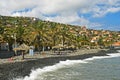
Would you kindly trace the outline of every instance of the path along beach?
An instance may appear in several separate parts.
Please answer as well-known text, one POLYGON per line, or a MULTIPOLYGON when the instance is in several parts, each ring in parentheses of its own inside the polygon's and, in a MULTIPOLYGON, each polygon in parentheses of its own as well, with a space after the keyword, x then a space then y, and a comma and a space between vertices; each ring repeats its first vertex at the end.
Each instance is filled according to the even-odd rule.
POLYGON ((45 54, 35 54, 32 56, 31 56, 28 54, 25 55, 25 59, 23 60, 21 60, 21 56, 17 56, 10 58, 4 59, 0 59, 0 80, 9 80, 14 78, 15 77, 19 77, 24 76, 22 77, 29 75, 32 69, 42 68, 46 66, 53 65, 60 62, 60 61, 71 60, 75 60, 89 58, 95 56, 104 56, 108 53, 112 53, 116 52, 116 50, 102 49, 88 49, 90 50, 84 49, 86 50, 78 50, 74 52, 61 54, 58 55, 58 54, 51 52, 53 51, 47 51, 43 53, 45 54))

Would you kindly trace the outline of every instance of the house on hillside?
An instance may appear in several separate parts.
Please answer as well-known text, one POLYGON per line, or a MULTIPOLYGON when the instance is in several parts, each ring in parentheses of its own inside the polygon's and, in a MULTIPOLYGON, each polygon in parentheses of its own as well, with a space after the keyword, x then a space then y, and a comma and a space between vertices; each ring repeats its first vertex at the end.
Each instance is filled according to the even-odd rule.
POLYGON ((120 41, 118 42, 116 42, 111 45, 115 48, 120 48, 120 41))

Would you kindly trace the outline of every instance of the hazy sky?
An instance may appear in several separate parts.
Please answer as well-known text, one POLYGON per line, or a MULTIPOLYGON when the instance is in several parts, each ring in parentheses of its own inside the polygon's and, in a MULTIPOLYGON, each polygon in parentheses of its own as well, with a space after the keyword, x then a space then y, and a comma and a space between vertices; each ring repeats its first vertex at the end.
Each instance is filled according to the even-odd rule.
POLYGON ((11 16, 25 16, 36 17, 44 20, 48 20, 57 22, 70 24, 79 25, 84 25, 88 27, 88 28, 97 29, 103 29, 116 30, 120 31, 120 0, 0 0, 0 15, 11 16))

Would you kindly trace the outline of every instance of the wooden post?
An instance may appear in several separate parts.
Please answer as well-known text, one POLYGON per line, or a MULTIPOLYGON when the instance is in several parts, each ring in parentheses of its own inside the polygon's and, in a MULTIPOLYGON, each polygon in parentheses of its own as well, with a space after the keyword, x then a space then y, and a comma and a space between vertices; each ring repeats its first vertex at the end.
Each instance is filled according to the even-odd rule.
POLYGON ((22 60, 24 60, 24 51, 22 51, 22 60))

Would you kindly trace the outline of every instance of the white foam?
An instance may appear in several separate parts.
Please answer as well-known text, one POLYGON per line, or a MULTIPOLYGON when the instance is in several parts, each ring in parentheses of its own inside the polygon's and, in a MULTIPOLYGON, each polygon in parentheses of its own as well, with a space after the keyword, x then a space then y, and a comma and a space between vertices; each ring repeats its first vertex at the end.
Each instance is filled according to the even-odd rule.
POLYGON ((86 61, 91 61, 97 59, 99 59, 110 58, 110 56, 97 56, 99 57, 95 57, 84 59, 86 61))
POLYGON ((107 54, 111 57, 120 57, 120 53, 115 53, 113 54, 107 54))
POLYGON ((120 50, 116 50, 119 52, 120 54, 120 50))
POLYGON ((39 68, 35 70, 32 70, 29 76, 27 76, 23 78, 16 78, 12 80, 36 80, 37 77, 45 73, 54 71, 68 66, 71 65, 83 63, 88 63, 90 61, 97 59, 109 58, 116 57, 120 57, 120 53, 115 53, 113 54, 107 54, 110 56, 98 56, 90 58, 89 58, 82 60, 71 60, 61 61, 58 63, 52 66, 47 66, 43 68, 39 68))
POLYGON ((43 68, 39 68, 35 70, 32 70, 29 76, 27 76, 24 78, 12 79, 15 80, 35 80, 37 77, 38 76, 48 72, 54 71, 58 69, 66 67, 70 65, 72 65, 78 63, 88 63, 82 60, 67 60, 65 61, 61 61, 58 63, 52 66, 47 66, 43 68))
POLYGON ((120 57, 120 53, 115 53, 111 54, 106 54, 109 56, 97 56, 90 58, 84 59, 84 61, 89 61, 97 59, 101 59, 110 58, 116 57, 120 57))

